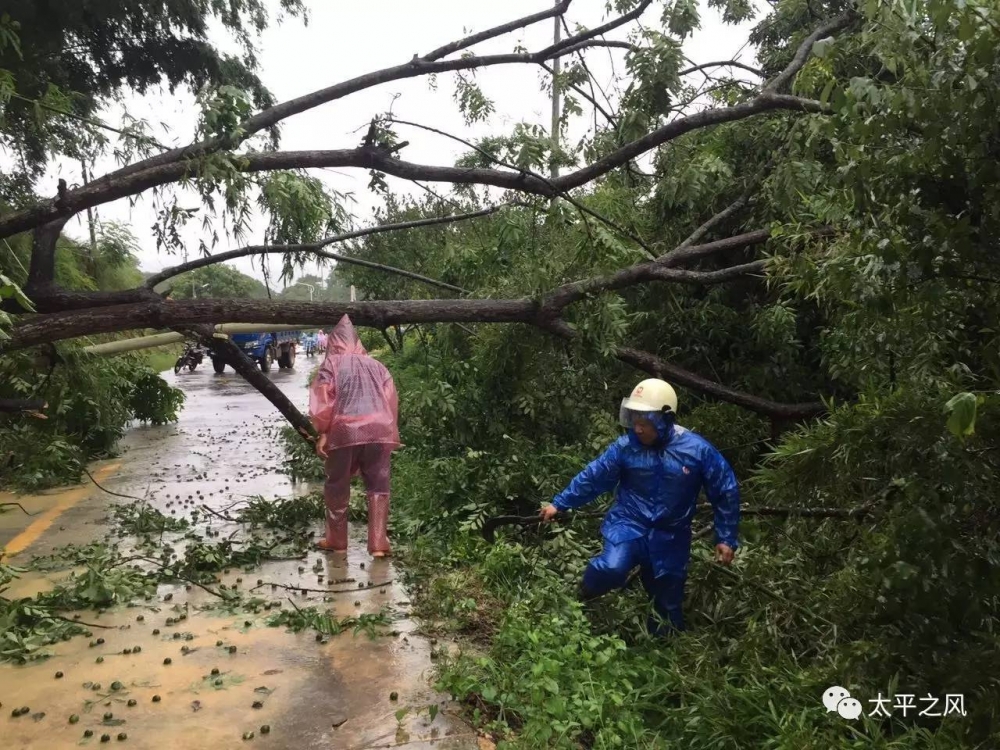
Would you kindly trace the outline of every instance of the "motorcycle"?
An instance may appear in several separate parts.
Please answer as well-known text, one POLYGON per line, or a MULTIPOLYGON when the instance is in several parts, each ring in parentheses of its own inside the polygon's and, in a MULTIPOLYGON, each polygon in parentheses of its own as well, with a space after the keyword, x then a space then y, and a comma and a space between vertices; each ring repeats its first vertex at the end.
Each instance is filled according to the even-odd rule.
POLYGON ((300 343, 302 346, 307 357, 312 356, 317 352, 317 339, 314 333, 311 335, 305 335, 300 339, 300 343))
POLYGON ((187 343, 181 355, 177 360, 174 366, 174 374, 178 374, 185 366, 190 372, 194 372, 197 366, 201 364, 205 356, 205 352, 203 348, 197 344, 187 343))

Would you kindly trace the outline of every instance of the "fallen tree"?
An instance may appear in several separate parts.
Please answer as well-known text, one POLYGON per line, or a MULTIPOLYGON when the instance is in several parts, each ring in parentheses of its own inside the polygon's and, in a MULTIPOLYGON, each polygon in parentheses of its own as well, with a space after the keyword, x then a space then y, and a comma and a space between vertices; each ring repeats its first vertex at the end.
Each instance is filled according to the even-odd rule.
MULTIPOLYGON (((652 283, 715 285, 762 274, 765 262, 744 257, 736 264, 710 270, 683 267, 736 250, 746 250, 766 243, 772 233, 764 229, 698 244, 708 231, 738 210, 739 204, 725 208, 671 252, 607 275, 564 284, 538 296, 509 299, 450 299, 371 301, 339 304, 211 299, 172 301, 154 291, 154 287, 185 271, 243 256, 270 254, 316 257, 362 264, 366 261, 327 252, 327 246, 365 235, 475 219, 504 210, 505 204, 431 220, 398 223, 339 234, 311 242, 258 245, 204 257, 160 272, 139 288, 117 292, 84 292, 63 290, 54 283, 56 241, 69 218, 82 211, 173 183, 206 179, 203 172, 224 163, 229 175, 334 166, 367 169, 408 179, 496 187, 530 196, 562 197, 578 208, 584 223, 596 219, 621 234, 621 227, 583 205, 569 193, 621 168, 630 169, 633 160, 688 133, 773 112, 828 113, 826 104, 785 93, 808 60, 816 42, 849 28, 856 16, 849 11, 819 24, 799 43, 789 63, 746 101, 684 113, 580 168, 553 179, 495 160, 501 169, 418 165, 399 159, 399 145, 376 117, 362 146, 344 150, 280 152, 235 151, 248 138, 294 115, 388 81, 509 64, 542 64, 589 47, 616 46, 602 35, 639 19, 652 3, 646 0, 595 29, 583 30, 536 52, 478 56, 466 52, 469 46, 565 13, 571 0, 565 0, 554 7, 461 39, 402 65, 367 74, 269 108, 247 118, 224 134, 150 156, 73 189, 61 184, 57 196, 0 216, 0 238, 28 230, 34 234, 26 291, 37 312, 30 313, 10 298, 2 306, 17 319, 2 349, 10 351, 82 336, 148 328, 183 331, 213 348, 269 398, 304 435, 309 423, 258 374, 211 334, 213 324, 250 322, 326 326, 345 313, 358 325, 384 329, 391 325, 421 323, 514 323, 532 326, 568 341, 577 335, 563 315, 569 306, 602 293, 652 283)), ((673 365, 648 352, 618 347, 613 354, 624 362, 706 394, 780 420, 807 418, 823 412, 822 402, 783 404, 745 393, 673 365)), ((367 263, 371 267, 463 295, 459 287, 396 267, 367 263)), ((831 231, 818 227, 812 234, 821 236, 831 231)), ((694 66, 687 74, 709 66, 694 66)))

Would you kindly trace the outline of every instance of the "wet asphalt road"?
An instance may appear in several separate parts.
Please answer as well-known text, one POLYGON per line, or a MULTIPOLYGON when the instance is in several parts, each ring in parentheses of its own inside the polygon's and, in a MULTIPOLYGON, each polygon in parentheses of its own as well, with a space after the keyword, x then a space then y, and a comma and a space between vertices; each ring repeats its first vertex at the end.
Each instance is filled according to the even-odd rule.
MULTIPOLYGON (((182 585, 161 586, 153 602, 82 617, 111 628, 94 632, 106 641, 94 649, 83 636, 52 647, 52 658, 22 666, 0 665, 0 744, 4 748, 72 748, 100 744, 101 733, 111 732, 113 746, 150 750, 171 746, 193 748, 383 748, 471 748, 489 745, 455 716, 455 708, 428 687, 431 675, 430 644, 414 632, 417 625, 406 617, 407 599, 390 561, 373 561, 364 549, 364 529, 355 527, 347 560, 312 552, 306 561, 271 562, 250 574, 234 571, 222 578, 228 587, 240 576, 272 582, 316 587, 314 564, 327 582, 351 577, 364 584, 387 583, 324 604, 322 594, 295 595, 295 606, 332 607, 337 617, 382 611, 388 607, 399 635, 374 639, 348 631, 320 645, 310 631, 294 634, 264 625, 265 615, 197 611, 213 597, 197 588, 189 591, 182 585), (84 683, 109 685, 117 679, 126 686, 123 693, 98 701, 84 683), (165 624, 166 618, 184 608, 189 614, 179 641, 165 624), (125 723, 109 729, 101 725, 106 710, 125 723), (29 705, 32 715, 11 718, 12 707, 29 705), (224 676, 224 686, 217 688, 209 677, 214 667, 224 676), (432 722, 427 708, 433 703, 440 709, 432 722), (401 722, 395 716, 400 708, 411 709, 401 722), (66 722, 71 713, 82 717, 75 726, 66 722), (257 733, 253 740, 241 739, 250 729, 257 733), (88 727, 96 733, 88 740, 82 737, 88 727), (141 653, 121 653, 141 644, 141 653), (262 724, 270 725, 270 734, 260 735, 262 724), (126 730, 127 741, 113 739, 126 730)), ((218 510, 248 495, 285 496, 318 488, 293 484, 277 470, 284 455, 275 433, 284 422, 270 404, 232 371, 216 375, 209 366, 165 378, 185 391, 187 399, 178 423, 159 427, 137 426, 124 438, 122 456, 90 467, 98 481, 112 492, 145 497, 163 513, 181 515, 178 504, 200 492, 206 505, 218 510)), ((11 563, 20 564, 70 543, 84 544, 108 534, 108 504, 123 501, 88 486, 18 498, 36 516, 0 515, 0 541, 15 553, 11 563)), ((269 375, 298 406, 306 408, 308 375, 316 360, 300 357, 294 371, 273 370, 269 375)), ((13 584, 6 597, 28 596, 50 587, 61 574, 28 573, 13 584)))

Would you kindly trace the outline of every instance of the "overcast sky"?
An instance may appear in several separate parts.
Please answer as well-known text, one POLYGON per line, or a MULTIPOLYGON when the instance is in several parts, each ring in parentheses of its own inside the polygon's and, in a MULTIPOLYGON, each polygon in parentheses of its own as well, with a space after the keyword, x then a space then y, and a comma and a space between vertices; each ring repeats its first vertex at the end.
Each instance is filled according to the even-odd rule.
MULTIPOLYGON (((477 31, 544 9, 547 0, 508 0, 502 3, 470 3, 465 0, 368 0, 359 3, 340 0, 309 0, 309 25, 291 18, 266 30, 259 43, 262 80, 280 102, 364 73, 404 62, 473 31, 477 31)), ((392 107, 398 117, 434 126, 467 139, 508 132, 517 121, 538 124, 548 129, 551 107, 544 72, 536 66, 514 65, 482 69, 475 78, 497 109, 488 122, 467 128, 454 100, 454 74, 440 75, 434 90, 426 77, 384 84, 293 117, 282 124, 282 150, 351 148, 358 144, 371 117, 392 107)), ((127 98, 124 105, 132 116, 155 123, 155 136, 163 143, 182 145, 191 141, 198 114, 190 91, 160 92, 151 96, 127 98)), ((685 54, 697 63, 728 59, 754 63, 754 50, 745 44, 753 22, 731 27, 701 0, 702 29, 686 41, 685 54)), ((126 199, 99 208, 100 219, 127 223, 141 243, 140 263, 145 271, 175 264, 180 259, 157 251, 152 231, 155 215, 150 197, 139 197, 134 206, 126 199)), ((359 224, 366 224, 379 198, 367 190, 368 174, 365 170, 310 170, 331 188, 355 197, 349 208, 359 224)), ((407 161, 450 166, 465 148, 449 139, 409 128, 400 128, 399 134, 411 143, 401 154, 407 161)), ((510 53, 518 42, 532 51, 552 43, 552 20, 474 47, 476 54, 510 53)), ((585 52, 588 65, 610 95, 614 71, 624 72, 624 51, 593 49, 585 52)), ((575 0, 567 17, 571 30, 578 23, 591 28, 608 20, 604 0, 575 0)), ((65 178, 70 185, 81 182, 78 164, 62 163, 53 166, 47 179, 65 178)), ((574 143, 593 125, 592 109, 583 101, 585 115, 572 123, 569 142, 574 143)), ((201 228, 199 219, 185 231, 191 258, 196 256, 201 228)), ((242 271, 262 279, 259 260, 242 259, 232 264, 242 271)), ((86 235, 86 213, 74 218, 65 231, 81 238, 86 235)), ((412 183, 389 177, 390 187, 396 192, 420 193, 412 183)), ((643 17, 647 26, 657 23, 662 6, 657 2, 643 17)), ((250 242, 262 242, 265 220, 257 216, 250 242)), ((96 166, 95 176, 117 167, 111 156, 96 166)), ((216 252, 240 246, 236 241, 223 237, 216 252)), ((225 49, 233 47, 221 31, 213 39, 225 49)), ((112 123, 119 117, 121 110, 109 110, 104 119, 112 123)), ((608 37, 624 39, 635 24, 608 37)), ((198 200, 188 195, 181 205, 196 208, 198 200)))

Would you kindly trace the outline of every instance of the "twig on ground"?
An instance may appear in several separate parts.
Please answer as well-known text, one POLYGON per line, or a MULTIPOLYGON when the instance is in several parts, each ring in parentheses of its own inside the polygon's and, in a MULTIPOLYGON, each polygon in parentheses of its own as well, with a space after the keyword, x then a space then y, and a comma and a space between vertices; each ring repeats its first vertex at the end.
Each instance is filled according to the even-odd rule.
POLYGON ((394 583, 394 578, 384 582, 372 584, 350 589, 321 589, 304 587, 291 584, 284 584, 272 582, 265 582, 258 584, 249 590, 252 591, 269 586, 277 587, 292 591, 329 594, 339 594, 370 590, 376 588, 380 588, 394 583))

